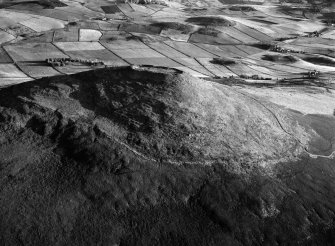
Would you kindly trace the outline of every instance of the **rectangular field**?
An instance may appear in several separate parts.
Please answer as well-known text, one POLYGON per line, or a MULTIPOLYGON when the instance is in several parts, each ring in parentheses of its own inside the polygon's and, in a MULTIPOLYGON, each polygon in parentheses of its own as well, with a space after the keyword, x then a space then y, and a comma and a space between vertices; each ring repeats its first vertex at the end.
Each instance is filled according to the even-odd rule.
POLYGON ((196 44, 199 46, 208 51, 221 57, 232 57, 241 56, 243 57, 248 55, 248 54, 238 49, 233 45, 216 45, 200 44, 196 44))
POLYGON ((119 30, 122 31, 139 33, 154 34, 158 34, 161 32, 161 28, 153 26, 141 24, 132 24, 124 23, 120 25, 119 30))
POLYGON ((273 40, 271 37, 251 27, 246 26, 242 24, 239 23, 234 26, 234 27, 238 30, 260 41, 265 42, 269 42, 273 40))
POLYGON ((47 77, 52 76, 60 75, 60 73, 45 63, 45 64, 29 62, 24 62, 26 63, 18 63, 18 65, 22 71, 28 75, 29 76, 35 78, 47 77))
POLYGON ((197 60, 205 67, 216 76, 221 77, 225 77, 236 76, 236 74, 231 71, 225 67, 226 66, 211 63, 212 58, 198 58, 197 60))
POLYGON ((21 41, 24 41, 26 43, 30 42, 31 43, 49 43, 53 41, 53 39, 54 31, 47 31, 49 32, 31 33, 25 36, 25 38, 21 41))
POLYGON ((80 29, 79 34, 79 41, 83 42, 90 42, 99 41, 100 37, 101 39, 102 33, 100 31, 93 29, 80 29))
POLYGON ((234 39, 235 39, 241 42, 242 43, 257 43, 258 41, 258 40, 244 33, 233 27, 226 27, 228 28, 224 28, 222 31, 234 39))
POLYGON ((193 58, 175 58, 174 60, 180 64, 183 66, 187 67, 200 73, 209 76, 213 76, 214 74, 206 69, 204 66, 195 59, 193 58))
POLYGON ((113 14, 121 12, 121 10, 119 9, 117 5, 110 5, 108 6, 101 6, 101 9, 107 14, 113 14))
POLYGON ((67 30, 55 30, 53 40, 53 42, 74 42, 79 41, 79 30, 75 29, 74 29, 67 30))
POLYGON ((0 76, 0 88, 2 87, 6 87, 11 85, 18 84, 26 82, 33 80, 34 79, 28 78, 30 77, 20 78, 1 78, 0 76))
POLYGON ((256 75, 257 73, 256 71, 243 64, 235 64, 233 65, 227 65, 227 69, 228 68, 233 72, 239 76, 241 75, 245 75, 249 76, 256 75))
POLYGON ((183 53, 188 56, 198 58, 208 58, 217 57, 217 55, 215 55, 205 51, 205 50, 198 47, 190 43, 181 42, 165 41, 166 44, 180 52, 183 53))
POLYGON ((64 26, 65 22, 63 21, 48 17, 40 16, 36 16, 34 17, 24 21, 20 22, 20 24, 24 25, 37 32, 48 31, 48 30, 64 28, 64 26))
POLYGON ((98 24, 101 30, 106 31, 117 31, 119 29, 120 23, 115 23, 103 22, 99 22, 98 24))
POLYGON ((148 48, 145 44, 140 41, 136 40, 127 40, 122 39, 118 40, 114 40, 106 41, 101 42, 105 47, 113 51, 115 50, 140 49, 146 49, 148 48))
POLYGON ((171 68, 176 67, 181 65, 168 58, 164 57, 152 57, 150 58, 129 58, 125 60, 128 62, 134 65, 150 65, 154 66, 169 67, 171 68))
POLYGON ((33 17, 29 14, 14 12, 2 9, 0 9, 0 28, 4 29, 12 26, 22 21, 26 21, 32 18, 33 17))
POLYGON ((260 73, 272 78, 276 79, 277 78, 281 78, 285 77, 283 75, 279 73, 274 70, 264 67, 255 65, 248 64, 248 65, 251 69, 255 69, 254 70, 259 72, 260 73))
POLYGON ((162 37, 166 37, 171 39, 171 40, 183 42, 187 42, 189 40, 190 36, 189 34, 185 34, 181 31, 170 29, 166 29, 168 30, 162 30, 160 34, 162 37))
POLYGON ((66 54, 72 58, 76 58, 86 60, 98 60, 102 61, 106 64, 104 65, 117 66, 123 66, 128 65, 128 64, 110 51, 106 49, 103 49, 99 50, 86 50, 70 51, 66 51, 66 54))
POLYGON ((122 36, 127 35, 123 32, 122 32, 115 30, 111 30, 107 31, 102 31, 102 37, 100 39, 101 42, 114 42, 112 41, 119 39, 121 35, 122 36))
POLYGON ((165 57, 161 54, 155 51, 150 48, 146 48, 144 49, 119 49, 113 50, 114 53, 120 57, 124 58, 122 59, 133 58, 149 58, 158 57, 163 58, 165 57))
POLYGON ((257 54, 263 52, 264 52, 264 50, 248 45, 236 45, 236 49, 237 48, 241 50, 249 55, 252 55, 257 54))
POLYGON ((64 54, 57 48, 52 44, 50 43, 26 43, 24 44, 16 45, 4 46, 4 48, 8 53, 16 62, 23 61, 42 61, 48 58, 57 58, 68 57, 64 54))
POLYGON ((81 19, 85 17, 82 14, 76 13, 67 12, 60 9, 42 9, 44 10, 40 10, 40 14, 44 16, 52 18, 57 19, 64 21, 74 20, 77 19, 81 19))
POLYGON ((187 58, 188 56, 165 44, 161 42, 155 42, 151 43, 147 43, 148 46, 157 51, 159 51, 159 52, 167 57, 174 58, 187 58))
POLYGON ((127 3, 120 3, 122 4, 117 4, 117 6, 120 10, 121 11, 125 14, 128 12, 134 12, 134 9, 127 3))
POLYGON ((25 74, 21 71, 13 64, 0 64, 0 78, 25 78, 28 76, 25 74))
POLYGON ((220 36, 216 37, 208 35, 198 34, 200 33, 194 33, 196 34, 192 34, 189 40, 189 42, 198 43, 202 43, 215 45, 220 44, 237 44, 241 43, 240 41, 233 38, 225 34, 221 34, 220 36))
POLYGON ((105 50, 105 48, 98 42, 55 42, 54 45, 60 49, 66 52, 69 51, 78 51, 95 50, 105 50))

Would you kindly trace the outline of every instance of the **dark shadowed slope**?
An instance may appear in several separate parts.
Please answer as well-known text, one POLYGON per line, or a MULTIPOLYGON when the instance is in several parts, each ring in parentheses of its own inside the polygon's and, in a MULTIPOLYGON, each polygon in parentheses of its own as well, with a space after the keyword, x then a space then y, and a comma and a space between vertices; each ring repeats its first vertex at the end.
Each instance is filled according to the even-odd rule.
POLYGON ((229 245, 283 245, 310 244, 330 245, 334 229, 333 223, 335 207, 334 161, 329 158, 310 159, 305 151, 319 151, 310 144, 325 137, 321 131, 315 131, 317 115, 312 123, 301 116, 228 87, 197 79, 177 71, 154 68, 122 68, 117 70, 105 69, 68 76, 53 77, 10 87, 0 91, 0 156, 0 239, 7 245, 222 245, 222 241, 229 245))

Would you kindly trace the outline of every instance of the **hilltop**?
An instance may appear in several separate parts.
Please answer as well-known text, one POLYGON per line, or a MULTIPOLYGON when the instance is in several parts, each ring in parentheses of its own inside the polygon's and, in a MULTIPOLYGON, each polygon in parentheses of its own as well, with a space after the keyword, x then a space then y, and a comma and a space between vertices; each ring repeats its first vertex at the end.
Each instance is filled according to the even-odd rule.
POLYGON ((177 70, 171 69, 140 67, 96 70, 72 75, 55 76, 1 89, 0 96, 1 167, 0 172, 0 239, 8 245, 90 245, 94 244, 111 245, 221 245, 224 240, 229 245, 256 245, 260 242, 267 244, 330 243, 334 229, 334 176, 333 159, 323 157, 313 158, 307 153, 326 154, 332 150, 326 148, 329 134, 318 130, 321 121, 334 134, 334 117, 304 116, 228 86, 196 78, 177 70), (325 148, 320 150, 320 142, 325 148))

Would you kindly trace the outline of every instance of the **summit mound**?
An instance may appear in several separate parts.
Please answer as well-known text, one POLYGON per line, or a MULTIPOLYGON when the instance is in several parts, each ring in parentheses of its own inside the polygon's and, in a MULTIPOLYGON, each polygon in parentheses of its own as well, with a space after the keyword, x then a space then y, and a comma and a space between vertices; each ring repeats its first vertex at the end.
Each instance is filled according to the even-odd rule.
POLYGON ((18 114, 21 119, 20 123, 22 127, 32 126, 39 129, 32 130, 44 136, 54 135, 57 127, 57 115, 61 115, 63 121, 84 122, 102 132, 112 139, 116 139, 141 156, 151 160, 175 163, 209 163, 228 158, 242 158, 249 162, 264 160, 280 160, 283 156, 292 158, 299 153, 309 140, 309 132, 299 125, 292 114, 275 106, 242 93, 233 88, 214 83, 201 80, 175 70, 168 70, 156 68, 125 68, 116 70, 101 70, 83 73, 67 77, 62 76, 21 85, 6 89, 1 93, 5 95, 0 101, 5 108, 2 114, 6 120, 13 118, 12 111, 8 112, 8 108, 25 110, 23 114, 18 114), (56 118, 52 124, 51 118, 56 118))

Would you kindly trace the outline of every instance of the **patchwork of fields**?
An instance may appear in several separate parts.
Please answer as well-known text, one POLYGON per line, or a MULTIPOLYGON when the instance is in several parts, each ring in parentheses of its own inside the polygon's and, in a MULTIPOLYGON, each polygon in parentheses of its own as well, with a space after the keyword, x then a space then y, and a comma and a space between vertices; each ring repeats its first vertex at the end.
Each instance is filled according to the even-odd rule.
POLYGON ((222 1, 209 4, 205 1, 201 4, 195 2, 188 8, 181 4, 175 3, 140 5, 132 3, 115 3, 107 1, 85 1, 81 3, 65 0, 51 9, 35 3, 22 1, 0 9, 0 63, 3 64, 0 68, 1 79, 5 77, 12 83, 19 83, 26 80, 59 74, 69 74, 96 68, 85 64, 68 64, 64 66, 51 66, 44 61, 49 58, 64 58, 94 60, 102 61, 107 66, 149 65, 176 68, 190 73, 198 77, 241 77, 250 81, 260 80, 270 84, 278 80, 304 78, 310 71, 319 70, 325 77, 333 76, 335 69, 332 61, 335 61, 334 30, 316 18, 308 19, 302 16, 294 16, 289 12, 280 11, 280 6, 251 5, 243 8, 222 1), (270 49, 275 45, 296 52, 278 53, 270 49), (313 61, 326 55, 330 62, 320 64, 313 61), (214 59, 227 59, 233 61, 229 64, 215 63, 214 59), (315 30, 323 34, 317 37, 306 37, 315 30), (284 62, 287 56, 291 57, 292 62, 284 62))

